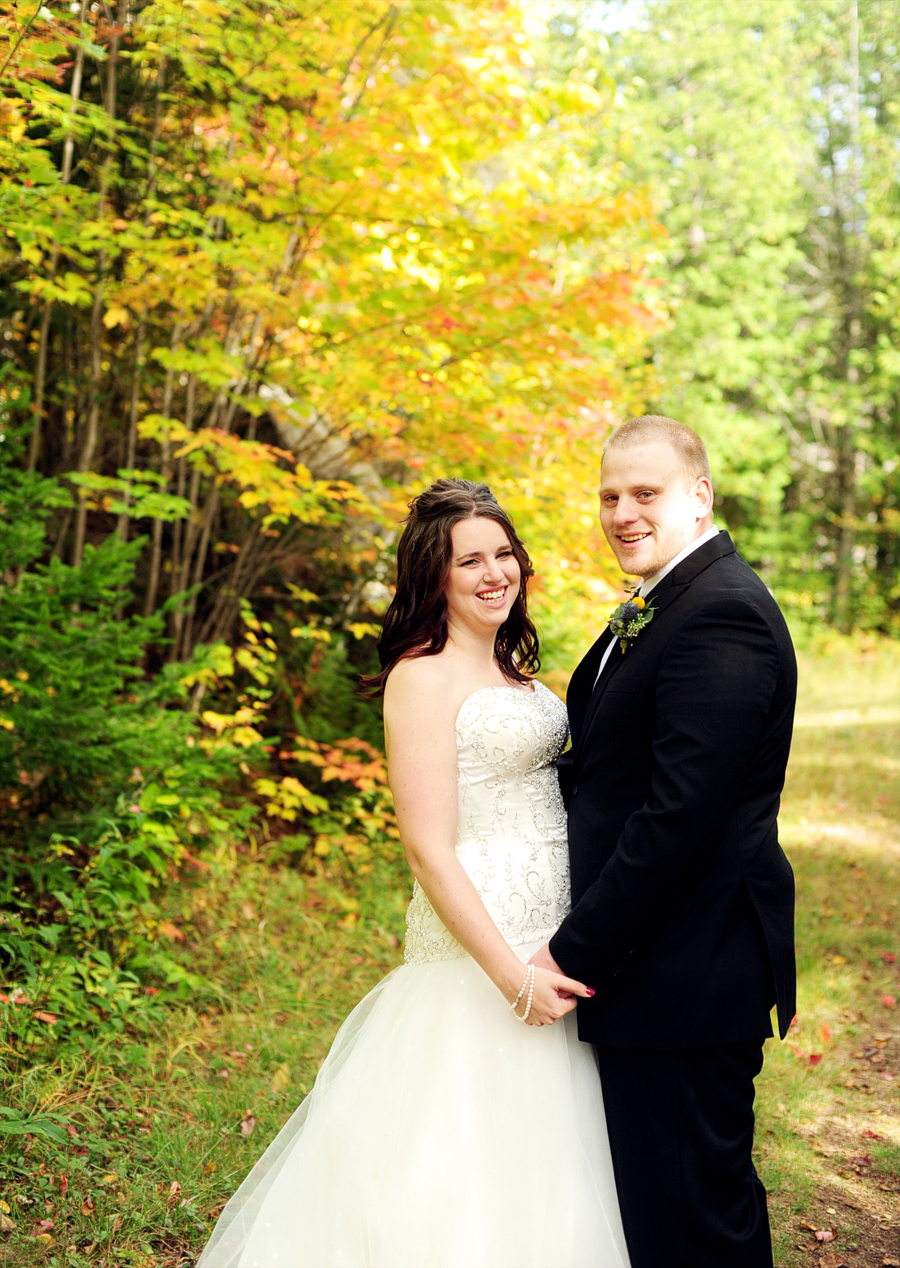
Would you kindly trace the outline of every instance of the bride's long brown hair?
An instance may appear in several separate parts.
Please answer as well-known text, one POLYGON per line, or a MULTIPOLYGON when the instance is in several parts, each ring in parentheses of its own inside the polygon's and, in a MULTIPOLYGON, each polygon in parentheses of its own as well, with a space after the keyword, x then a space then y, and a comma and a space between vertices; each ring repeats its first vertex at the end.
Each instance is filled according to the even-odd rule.
POLYGON ((387 676, 402 658, 435 655, 446 646, 448 631, 445 591, 452 555, 452 527, 467 518, 491 518, 503 528, 521 572, 521 585, 508 617, 498 631, 494 650, 505 678, 525 684, 540 665, 537 632, 527 613, 526 581, 533 575, 532 563, 507 513, 501 508, 487 486, 462 479, 440 479, 413 500, 397 552, 398 575, 395 595, 385 614, 378 649, 381 671, 360 680, 365 695, 382 696, 387 676))

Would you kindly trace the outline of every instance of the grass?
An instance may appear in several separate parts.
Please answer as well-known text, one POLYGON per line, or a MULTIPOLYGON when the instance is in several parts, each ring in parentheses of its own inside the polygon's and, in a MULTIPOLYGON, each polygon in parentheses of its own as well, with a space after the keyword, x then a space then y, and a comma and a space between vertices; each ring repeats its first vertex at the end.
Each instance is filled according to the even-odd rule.
POLYGON ((900 673, 895 650, 883 648, 801 659, 801 697, 779 829, 797 876, 798 1015, 785 1044, 770 1043, 758 1090, 759 1170, 769 1190, 777 1263, 787 1268, 818 1261, 862 1268, 900 1258, 897 1214, 900 1191, 900 1129, 896 1114, 900 1059, 897 998, 900 832, 900 673))
MULTIPOLYGON (((191 931, 183 950, 186 962, 213 985, 177 1006, 150 1032, 24 1063, 0 1049, 0 1100, 42 1115, 58 1115, 65 1143, 36 1134, 5 1138, 0 1207, 0 1263, 78 1268, 173 1268, 191 1263, 222 1203, 308 1089, 338 1025, 355 1002, 399 960, 407 882, 399 865, 385 863, 350 885, 243 857, 200 883, 172 891, 172 921, 191 931)), ((866 1268, 896 1259, 900 1134, 894 1114, 900 1059, 896 979, 898 908, 896 877, 900 815, 900 706, 896 655, 884 647, 804 657, 798 725, 781 821, 783 839, 798 876, 799 1015, 786 1044, 770 1043, 758 1093, 758 1167, 769 1189, 778 1268, 812 1264, 866 1268)))

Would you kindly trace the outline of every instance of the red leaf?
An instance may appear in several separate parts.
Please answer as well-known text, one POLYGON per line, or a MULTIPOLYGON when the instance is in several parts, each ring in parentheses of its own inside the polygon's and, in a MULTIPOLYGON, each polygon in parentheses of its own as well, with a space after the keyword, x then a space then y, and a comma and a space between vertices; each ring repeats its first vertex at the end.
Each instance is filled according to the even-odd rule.
POLYGON ((860 1134, 864 1138, 881 1141, 885 1141, 886 1137, 870 1129, 866 1129, 860 1134))
POLYGON ((881 994, 881 1000, 884 1006, 890 1008, 894 1008, 896 1005, 896 996, 889 994, 881 994))
POLYGON ((35 1019, 50 1024, 54 1024, 58 1021, 58 1017, 53 1014, 41 1011, 36 1011, 33 1015, 35 1019))
POLYGON ((823 1043, 829 1043, 832 1039, 832 1028, 827 1022, 823 1022, 820 1027, 819 1034, 823 1043))
POLYGON ((822 1054, 816 1053, 811 1053, 809 1056, 809 1063, 812 1067, 818 1064, 822 1061, 822 1054))
POLYGON ((159 925, 159 932, 164 935, 174 940, 185 941, 185 936, 179 928, 169 921, 162 921, 159 925))

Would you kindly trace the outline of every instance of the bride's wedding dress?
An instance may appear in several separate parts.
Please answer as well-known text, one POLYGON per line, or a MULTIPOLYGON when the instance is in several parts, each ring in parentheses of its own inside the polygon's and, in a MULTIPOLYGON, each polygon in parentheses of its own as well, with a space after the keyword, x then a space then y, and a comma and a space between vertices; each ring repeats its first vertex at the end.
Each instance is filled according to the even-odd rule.
MULTIPOLYGON (((536 1028, 519 1023, 492 982, 444 927, 417 883, 407 916, 406 963, 387 976, 352 1012, 339 1032, 311 1092, 226 1206, 197 1268, 437 1268, 628 1267, 593 1049, 577 1040, 574 1012, 552 1026, 536 1028)), ((567 911, 569 887, 564 811, 553 763, 566 741, 566 710, 547 687, 488 687, 472 693, 462 704, 456 722, 459 800, 457 854, 500 930, 524 960, 548 939, 567 911)))

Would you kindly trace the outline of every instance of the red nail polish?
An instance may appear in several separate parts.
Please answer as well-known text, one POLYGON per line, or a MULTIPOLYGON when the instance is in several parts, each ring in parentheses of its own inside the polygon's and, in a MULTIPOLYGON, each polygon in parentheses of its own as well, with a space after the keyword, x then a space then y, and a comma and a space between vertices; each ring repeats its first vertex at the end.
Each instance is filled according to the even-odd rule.
POLYGON ((596 993, 595 989, 587 988, 587 994, 589 997, 593 997, 596 993))

